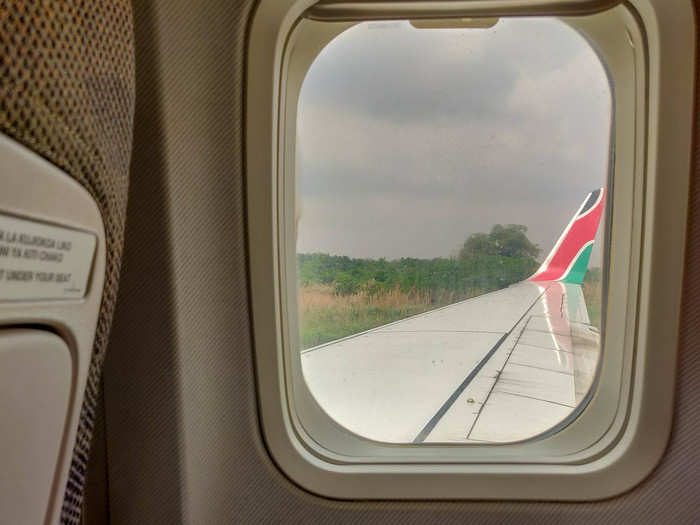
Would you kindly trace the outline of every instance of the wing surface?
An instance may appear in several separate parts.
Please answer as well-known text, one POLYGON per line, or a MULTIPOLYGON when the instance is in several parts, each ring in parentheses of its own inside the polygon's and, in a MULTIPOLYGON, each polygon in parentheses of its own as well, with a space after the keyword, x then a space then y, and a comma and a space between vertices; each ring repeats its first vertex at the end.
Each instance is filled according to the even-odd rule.
POLYGON ((302 352, 302 367, 306 382, 320 406, 340 425, 361 436, 384 442, 430 442, 511 441, 532 436, 548 429, 566 417, 586 393, 593 377, 597 360, 598 332, 590 326, 580 285, 559 282, 543 283, 523 282, 508 288, 400 321, 302 352))
POLYGON ((424 433, 419 441, 432 442, 484 442, 497 443, 517 441, 533 437, 551 429, 564 420, 579 406, 589 390, 595 376, 600 348, 599 330, 590 325, 581 286, 562 282, 540 283, 543 293, 511 332, 509 336, 439 420, 424 433))
POLYGON ((340 425, 361 436, 381 442, 509 442, 529 438, 551 429, 574 411, 586 395, 595 375, 600 345, 599 331, 590 325, 582 285, 604 203, 605 188, 601 188, 588 194, 541 267, 530 279, 507 288, 409 318, 301 352, 302 368, 308 387, 321 408, 340 425))

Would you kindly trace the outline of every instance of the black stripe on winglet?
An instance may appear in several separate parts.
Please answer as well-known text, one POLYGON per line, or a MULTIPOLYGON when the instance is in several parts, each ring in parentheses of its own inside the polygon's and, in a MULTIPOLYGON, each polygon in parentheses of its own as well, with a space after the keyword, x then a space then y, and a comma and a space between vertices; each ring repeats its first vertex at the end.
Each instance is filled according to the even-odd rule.
POLYGON ((598 189, 592 192, 589 196, 581 211, 579 212, 579 216, 584 214, 591 208, 592 208, 597 201, 601 191, 602 190, 598 189))

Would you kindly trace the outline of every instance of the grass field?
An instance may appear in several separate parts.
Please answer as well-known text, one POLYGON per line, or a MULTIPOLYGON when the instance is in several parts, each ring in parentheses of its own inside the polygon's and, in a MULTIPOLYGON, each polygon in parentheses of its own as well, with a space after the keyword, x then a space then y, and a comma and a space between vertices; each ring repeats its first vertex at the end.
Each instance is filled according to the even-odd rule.
POLYGON ((460 299, 448 292, 434 298, 428 293, 402 293, 398 288, 381 294, 371 295, 365 292, 342 296, 335 294, 333 285, 323 285, 313 284, 300 288, 300 336, 302 348, 307 348, 367 330, 439 307, 450 304, 460 299))
MULTIPOLYGON (((300 337, 302 349, 318 345, 370 329, 462 300, 468 297, 458 297, 453 293, 447 292, 433 296, 429 293, 402 293, 398 288, 381 294, 371 295, 365 292, 342 296, 335 293, 333 285, 311 284, 300 288, 300 337)), ((601 313, 601 289, 599 280, 585 283, 584 293, 591 323, 599 328, 601 313)))

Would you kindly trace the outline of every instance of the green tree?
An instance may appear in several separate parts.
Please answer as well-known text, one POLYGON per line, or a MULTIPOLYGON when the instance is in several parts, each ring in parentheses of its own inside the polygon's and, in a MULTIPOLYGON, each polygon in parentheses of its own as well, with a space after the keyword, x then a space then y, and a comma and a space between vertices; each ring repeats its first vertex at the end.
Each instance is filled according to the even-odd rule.
POLYGON ((351 295, 356 293, 361 289, 361 284, 358 279, 349 273, 340 271, 336 274, 335 283, 335 292, 339 295, 351 295))
POLYGON ((459 259, 465 259, 480 255, 495 255, 505 257, 515 257, 535 260, 539 256, 540 250, 538 246, 530 241, 527 236, 527 226, 515 224, 503 225, 495 224, 489 234, 477 233, 470 235, 464 243, 459 253, 459 259))
POLYGON ((352 295, 364 290, 372 297, 397 289, 404 293, 419 292, 438 298, 447 295, 454 298, 465 298, 501 288, 522 280, 532 275, 538 266, 536 258, 539 253, 539 248, 526 237, 527 227, 520 225, 495 225, 489 233, 472 234, 464 243, 457 258, 441 258, 427 259, 405 258, 395 260, 377 259, 361 259, 318 253, 298 254, 297 259, 299 280, 302 287, 314 283, 333 286, 337 295, 352 295))

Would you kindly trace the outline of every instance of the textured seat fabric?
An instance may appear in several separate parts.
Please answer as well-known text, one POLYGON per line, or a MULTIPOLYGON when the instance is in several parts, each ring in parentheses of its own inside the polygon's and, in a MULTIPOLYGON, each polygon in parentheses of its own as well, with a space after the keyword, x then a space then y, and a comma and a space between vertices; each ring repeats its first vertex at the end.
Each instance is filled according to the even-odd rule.
POLYGON ((135 99, 133 33, 130 2, 122 0, 44 1, 23 2, 0 0, 0 131, 30 148, 71 175, 91 193, 100 208, 106 232, 107 265, 103 297, 87 385, 62 513, 63 523, 79 523, 87 461, 93 429, 95 409, 100 386, 100 374, 116 299, 124 230, 135 99))

